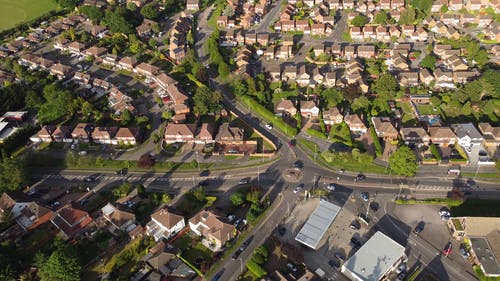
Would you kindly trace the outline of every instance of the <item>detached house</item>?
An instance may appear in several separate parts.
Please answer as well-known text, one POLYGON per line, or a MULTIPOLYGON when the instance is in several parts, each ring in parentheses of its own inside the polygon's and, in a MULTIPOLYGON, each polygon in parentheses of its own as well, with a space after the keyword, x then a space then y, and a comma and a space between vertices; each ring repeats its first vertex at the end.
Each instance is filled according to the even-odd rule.
POLYGON ((177 233, 184 229, 185 225, 185 220, 182 216, 175 214, 171 212, 166 208, 162 208, 156 212, 151 215, 151 221, 147 223, 146 228, 146 233, 154 238, 155 241, 158 241, 162 239, 169 239, 177 233))
POLYGON ((79 123, 74 129, 71 134, 71 137, 75 140, 77 140, 81 142, 89 142, 91 138, 93 132, 95 128, 94 125, 87 123, 79 123))
POLYGON ((309 86, 311 79, 311 78, 307 70, 305 65, 301 65, 299 68, 298 73, 296 80, 298 85, 302 87, 304 87, 309 86))
POLYGON ((160 69, 157 67, 153 65, 146 63, 143 62, 135 67, 134 70, 136 72, 147 77, 152 77, 156 76, 159 72, 160 69))
POLYGON ((332 107, 327 111, 323 112, 323 119, 325 124, 330 125, 339 124, 343 122, 343 115, 342 115, 337 107, 332 107))
POLYGON ((389 141, 397 140, 398 136, 398 132, 394 126, 393 125, 390 118, 388 117, 372 117, 371 120, 374 127, 376 133, 379 138, 383 138, 384 140, 389 141))
POLYGON ((20 227, 25 231, 29 231, 49 221, 53 213, 50 209, 33 201, 23 193, 19 192, 4 192, 0 198, 0 214, 5 215, 6 213, 10 214, 10 217, 15 220, 20 227))
POLYGON ((366 126, 361 119, 357 114, 349 114, 344 117, 344 122, 348 125, 351 132, 356 133, 361 133, 363 134, 367 132, 367 128, 366 126))
POLYGON ((58 230, 59 228, 61 236, 65 239, 69 239, 79 235, 82 230, 89 224, 92 222, 92 218, 90 216, 86 211, 78 209, 70 205, 66 205, 57 211, 51 219, 51 221, 58 230))
POLYGON ((239 144, 243 143, 244 139, 244 129, 242 128, 230 126, 229 123, 222 123, 219 128, 218 132, 215 138, 216 143, 227 144, 239 144))
POLYGON ((114 141, 116 144, 135 145, 136 145, 137 141, 138 141, 139 131, 137 128, 119 128, 116 134, 115 133, 114 141))
POLYGON ((135 228, 140 227, 136 223, 136 218, 134 213, 127 211, 120 205, 115 205, 111 203, 108 203, 101 209, 102 215, 107 223, 107 228, 109 232, 113 234, 118 234, 120 230, 128 233, 135 229, 135 228))
POLYGON ((233 225, 223 222, 221 218, 209 211, 201 211, 189 220, 189 226, 191 230, 197 235, 203 237, 202 242, 207 247, 214 252, 220 251, 228 241, 232 240, 236 235, 237 230, 233 225))
POLYGON ((451 127, 457 137, 458 143, 461 146, 465 148, 470 148, 473 146, 481 145, 483 143, 484 139, 480 132, 478 131, 472 123, 465 123, 463 124, 452 124, 451 127))
POLYGON ((483 135, 484 141, 484 145, 488 147, 495 147, 499 145, 500 145, 500 127, 494 127, 492 126, 488 123, 479 123, 478 125, 479 129, 483 135))
POLYGON ((289 117, 294 116, 297 112, 297 110, 294 104, 291 100, 281 100, 275 107, 275 115, 285 117, 289 117))
POLYGON ((436 144, 442 146, 448 146, 456 143, 457 141, 457 137, 449 127, 432 127, 428 129, 428 130, 430 137, 430 141, 434 144, 436 144))
POLYGON ((165 129, 164 138, 165 143, 169 144, 174 143, 184 143, 188 142, 190 143, 194 141, 195 133, 195 124, 179 124, 169 123, 165 129))
POLYGON ((427 133, 423 128, 419 127, 409 127, 405 128, 401 128, 400 131, 403 140, 406 145, 414 145, 418 147, 420 147, 429 143, 430 139, 429 135, 427 133))
POLYGON ((315 102, 311 100, 307 101, 301 101, 300 106, 300 111, 302 116, 306 118, 317 117, 319 116, 319 108, 317 107, 315 102))

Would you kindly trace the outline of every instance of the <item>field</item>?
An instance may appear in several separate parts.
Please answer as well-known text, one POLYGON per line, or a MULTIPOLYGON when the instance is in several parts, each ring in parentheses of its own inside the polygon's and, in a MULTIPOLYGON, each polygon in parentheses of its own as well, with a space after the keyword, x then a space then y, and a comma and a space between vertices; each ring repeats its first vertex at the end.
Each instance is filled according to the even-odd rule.
POLYGON ((0 31, 6 29, 11 28, 18 24, 28 20, 31 20, 40 16, 49 11, 56 9, 57 7, 55 0, 0 0, 0 6, 2 7, 0 10, 0 31))

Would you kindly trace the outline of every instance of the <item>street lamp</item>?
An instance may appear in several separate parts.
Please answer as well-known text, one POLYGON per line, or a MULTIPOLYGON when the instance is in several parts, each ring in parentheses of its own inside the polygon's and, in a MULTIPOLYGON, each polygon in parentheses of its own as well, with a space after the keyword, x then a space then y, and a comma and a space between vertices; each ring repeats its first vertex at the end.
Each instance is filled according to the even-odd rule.
POLYGON ((199 176, 201 174, 200 165, 198 154, 198 151, 195 151, 197 160, 197 164, 199 172, 199 176))

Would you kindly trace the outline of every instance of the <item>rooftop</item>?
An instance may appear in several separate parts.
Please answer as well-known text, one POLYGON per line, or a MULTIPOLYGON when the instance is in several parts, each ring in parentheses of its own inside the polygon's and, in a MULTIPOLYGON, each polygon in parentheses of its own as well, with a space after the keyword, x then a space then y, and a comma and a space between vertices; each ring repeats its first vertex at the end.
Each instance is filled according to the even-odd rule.
POLYGON ((318 248, 318 245, 322 238, 341 209, 341 207, 327 201, 321 200, 318 206, 312 214, 299 232, 295 238, 295 240, 301 243, 314 249, 318 248))

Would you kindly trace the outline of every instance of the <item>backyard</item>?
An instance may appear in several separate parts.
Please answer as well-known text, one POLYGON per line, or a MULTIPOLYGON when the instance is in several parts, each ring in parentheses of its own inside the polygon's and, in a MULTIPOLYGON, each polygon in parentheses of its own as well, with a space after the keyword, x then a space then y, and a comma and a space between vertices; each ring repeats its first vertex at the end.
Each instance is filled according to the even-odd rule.
POLYGON ((34 19, 48 12, 57 8, 56 0, 35 0, 37 1, 29 0, 0 0, 0 5, 3 9, 0 9, 0 31, 13 27, 20 23, 30 20, 34 19))
POLYGON ((197 237, 195 237, 189 234, 186 234, 176 239, 174 243, 173 243, 176 248, 182 249, 181 257, 190 264, 203 272, 207 271, 214 258, 214 253, 204 246, 202 244, 197 237))

